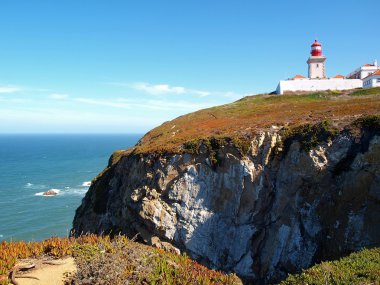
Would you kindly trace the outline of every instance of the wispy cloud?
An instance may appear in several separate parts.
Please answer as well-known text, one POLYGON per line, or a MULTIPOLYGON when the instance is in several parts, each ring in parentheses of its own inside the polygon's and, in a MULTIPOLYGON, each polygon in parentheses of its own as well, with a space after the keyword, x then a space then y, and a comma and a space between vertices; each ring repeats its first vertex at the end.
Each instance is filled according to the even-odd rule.
POLYGON ((209 107, 210 107, 214 104, 206 103, 196 103, 185 101, 181 101, 171 102, 159 100, 147 100, 141 107, 150 109, 163 110, 182 110, 186 111, 203 109, 209 107))
POLYGON ((53 93, 48 96, 48 98, 57 101, 71 102, 79 104, 90 105, 123 109, 146 110, 146 109, 153 110, 179 110, 188 111, 197 110, 209 107, 213 105, 213 104, 205 102, 200 103, 196 102, 192 102, 184 100, 178 101, 160 99, 162 100, 152 100, 144 98, 136 98, 132 99, 122 98, 91 98, 70 96, 66 94, 57 93, 53 93))
POLYGON ((162 94, 182 94, 187 92, 186 88, 185 87, 177 86, 171 86, 167 84, 159 84, 155 85, 147 83, 135 83, 131 85, 131 88, 136 89, 134 90, 142 91, 146 93, 155 95, 162 94))
POLYGON ((65 100, 69 98, 69 95, 65 94, 57 93, 53 93, 49 95, 48 98, 56 100, 65 100))
POLYGON ((197 89, 180 86, 174 86, 165 83, 161 84, 154 84, 143 82, 128 83, 126 82, 108 82, 105 84, 116 86, 128 88, 137 91, 152 95, 166 95, 175 94, 180 95, 184 94, 189 95, 196 95, 200 97, 204 97, 208 96, 213 97, 222 97, 232 99, 239 99, 249 94, 241 94, 236 92, 230 91, 214 91, 197 89))
POLYGON ((132 106, 130 104, 126 103, 119 99, 108 100, 100 99, 80 98, 73 98, 72 100, 76 102, 82 103, 90 105, 96 105, 101 106, 119 108, 128 109, 132 106))
POLYGON ((62 132, 69 133, 97 133, 101 132, 108 133, 118 133, 129 132, 142 133, 147 131, 159 123, 168 119, 158 119, 154 117, 131 115, 127 115, 121 116, 120 113, 113 113, 101 114, 91 111, 86 111, 78 112, 73 110, 49 108, 28 110, 29 109, 8 109, 0 107, 0 120, 3 124, 0 124, 0 132, 13 133, 17 133, 21 132, 26 133, 37 133, 41 132, 58 133, 62 132))
POLYGON ((22 88, 17 86, 1 86, 0 84, 0 93, 6 94, 7 93, 14 93, 18 92, 22 90, 22 88))
POLYGON ((94 105, 104 107, 108 107, 125 109, 144 110, 176 110, 191 111, 209 107, 213 104, 201 103, 196 103, 185 101, 176 101, 176 102, 165 100, 146 100, 142 99, 130 100, 122 98, 106 99, 75 98, 74 98, 69 99, 74 102, 89 105, 94 105))
POLYGON ((12 98, 0 96, 0 102, 15 104, 23 104, 31 102, 31 100, 30 99, 22 98, 13 98, 12 96, 12 98))
POLYGON ((169 84, 164 83, 160 84, 154 84, 143 82, 128 83, 120 82, 108 82, 107 84, 115 86, 125 87, 152 95, 186 94, 194 94, 202 97, 207 96, 211 94, 211 92, 203 90, 188 88, 181 86, 173 86, 169 84))

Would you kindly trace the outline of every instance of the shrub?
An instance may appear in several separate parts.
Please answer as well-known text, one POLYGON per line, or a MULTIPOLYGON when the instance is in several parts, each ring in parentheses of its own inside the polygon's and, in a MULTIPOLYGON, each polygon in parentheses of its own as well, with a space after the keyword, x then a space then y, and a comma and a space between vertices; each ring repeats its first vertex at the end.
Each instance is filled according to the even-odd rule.
POLYGON ((41 242, 13 242, 9 243, 5 241, 0 244, 0 285, 9 283, 8 276, 18 259, 29 258, 37 258, 45 255, 57 258, 65 256, 74 256, 78 269, 76 274, 65 284, 143 284, 237 284, 241 284, 240 280, 234 275, 229 275, 208 269, 191 260, 186 256, 180 256, 130 241, 125 236, 116 236, 113 240, 108 236, 85 235, 77 238, 63 238, 53 237, 41 242))
POLYGON ((336 261, 323 262, 308 269, 303 270, 301 274, 289 275, 287 279, 279 284, 281 285, 310 284, 375 284, 379 284, 380 280, 380 248, 376 248, 372 249, 365 249, 359 252, 355 253, 336 261))
POLYGON ((280 134, 282 137, 282 145, 279 146, 284 148, 286 153, 290 146, 293 141, 295 140, 299 141, 303 150, 308 151, 315 147, 319 144, 325 142, 334 138, 338 134, 338 130, 332 127, 331 123, 326 120, 315 124, 307 124, 291 128, 286 128, 281 130, 280 134))
POLYGON ((369 116, 364 116, 354 121, 353 124, 354 126, 365 129, 365 130, 378 131, 380 130, 380 115, 367 115, 369 116))

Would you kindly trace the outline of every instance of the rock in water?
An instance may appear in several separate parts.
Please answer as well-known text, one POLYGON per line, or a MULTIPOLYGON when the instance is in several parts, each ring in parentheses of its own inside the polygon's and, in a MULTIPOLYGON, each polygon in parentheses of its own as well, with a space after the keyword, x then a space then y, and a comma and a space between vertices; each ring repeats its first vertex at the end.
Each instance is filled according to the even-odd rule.
POLYGON ((51 189, 47 191, 42 194, 44 196, 55 196, 59 194, 59 190, 55 189, 51 189))

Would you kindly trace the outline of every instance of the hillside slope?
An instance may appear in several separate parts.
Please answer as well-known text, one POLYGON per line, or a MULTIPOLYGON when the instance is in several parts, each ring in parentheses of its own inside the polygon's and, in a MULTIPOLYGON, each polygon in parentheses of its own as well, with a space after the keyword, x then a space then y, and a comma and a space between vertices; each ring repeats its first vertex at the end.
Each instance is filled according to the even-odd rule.
POLYGON ((134 242, 122 236, 116 236, 113 240, 108 236, 99 236, 89 235, 76 238, 63 238, 53 237, 40 242, 0 242, 0 285, 17 284, 63 284, 61 281, 64 276, 63 272, 57 275, 56 268, 64 264, 66 257, 71 256, 75 258, 73 274, 66 275, 64 284, 69 285, 102 284, 118 285, 127 284, 176 284, 180 285, 191 284, 215 284, 238 285, 242 283, 235 275, 228 275, 208 269, 192 261, 188 257, 175 254, 134 242), (43 270, 50 278, 50 283, 46 283, 46 278, 36 280, 36 272, 43 270), (34 276, 32 280, 26 276, 34 276))
POLYGON ((341 128, 361 116, 380 113, 380 88, 372 88, 374 89, 347 91, 342 93, 336 91, 311 93, 302 95, 258 95, 246 97, 233 103, 202 110, 179 117, 160 126, 148 132, 141 140, 135 151, 141 153, 149 153, 158 151, 180 152, 184 142, 196 139, 202 139, 214 136, 219 137, 238 137, 251 138, 259 133, 268 129, 272 126, 292 126, 319 122, 323 120, 330 120, 334 126, 341 128))
POLYGON ((76 233, 122 233, 132 236, 139 234, 141 240, 149 244, 169 242, 202 264, 229 272, 235 272, 249 282, 264 284, 276 282, 286 277, 289 272, 297 272, 320 260, 337 258, 365 247, 380 246, 380 116, 380 93, 377 88, 342 94, 328 92, 301 95, 281 96, 264 95, 248 97, 233 103, 189 114, 166 123, 146 134, 135 148, 115 153, 110 160, 109 166, 96 178, 76 212, 73 227, 76 233))

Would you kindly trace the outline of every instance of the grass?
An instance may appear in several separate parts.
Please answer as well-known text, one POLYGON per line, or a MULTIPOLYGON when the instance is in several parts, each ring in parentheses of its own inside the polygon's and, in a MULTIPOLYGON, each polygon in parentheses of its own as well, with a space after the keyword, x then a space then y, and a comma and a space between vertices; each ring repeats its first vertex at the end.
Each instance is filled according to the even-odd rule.
MULTIPOLYGON (((82 285, 87 284, 176 284, 188 285, 193 284, 205 285, 218 284, 241 284, 240 280, 234 275, 211 270, 191 260, 185 255, 177 255, 131 241, 123 236, 117 236, 112 239, 108 236, 87 235, 77 238, 63 238, 53 237, 41 242, 1 242, 0 247, 0 284, 4 285, 10 282, 7 278, 10 271, 19 259, 28 258, 37 258, 46 255, 58 258, 72 255, 77 263, 78 271, 66 284, 82 285)), ((307 284, 380 284, 380 248, 366 249, 335 261, 326 261, 305 270, 299 274, 289 275, 287 279, 281 282, 280 285, 307 284)))
POLYGON ((332 91, 318 92, 300 95, 262 95, 248 96, 232 103, 202 110, 179 117, 151 130, 141 140, 138 146, 130 150, 136 153, 179 153, 189 149, 192 143, 202 140, 210 140, 210 138, 250 139, 259 132, 269 130, 272 125, 291 128, 297 126, 308 124, 313 125, 323 121, 329 121, 338 129, 342 129, 358 117, 370 115, 378 115, 380 111, 380 88, 339 92, 332 91))
POLYGON ((359 96, 374 95, 378 95, 380 92, 380 87, 374 87, 376 88, 360 89, 355 91, 349 94, 351 96, 359 96))
MULTIPOLYGON (((97 245, 99 246, 107 242, 107 237, 101 238, 94 236, 84 236, 76 239, 70 238, 63 238, 53 237, 41 242, 29 242, 27 243, 23 241, 13 242, 8 242, 4 241, 0 243, 0 277, 8 276, 9 271, 14 267, 18 259, 22 259, 32 257, 36 258, 47 255, 57 258, 70 255, 75 255, 77 251, 76 252, 75 248, 82 245, 91 246, 97 245)), ((0 285, 9 284, 4 281, 0 281, 0 285)), ((1 277, 0 280, 4 280, 1 277)))
POLYGON ((301 274, 289 275, 287 279, 279 284, 281 285, 312 284, 318 285, 332 284, 376 284, 380 284, 380 248, 376 248, 372 249, 365 249, 359 252, 355 253, 336 261, 331 261, 323 262, 308 269, 304 270, 301 274))
POLYGON ((74 256, 78 269, 77 274, 65 283, 78 285, 91 284, 202 284, 241 284, 240 280, 235 276, 212 270, 200 265, 183 255, 177 255, 131 241, 123 236, 117 236, 112 239, 108 236, 87 235, 77 238, 62 238, 54 237, 41 242, 1 242, 0 247, 0 284, 4 285, 11 281, 7 279, 11 269, 15 266, 17 260, 27 258, 38 258, 46 255, 58 258, 68 256, 74 256))

